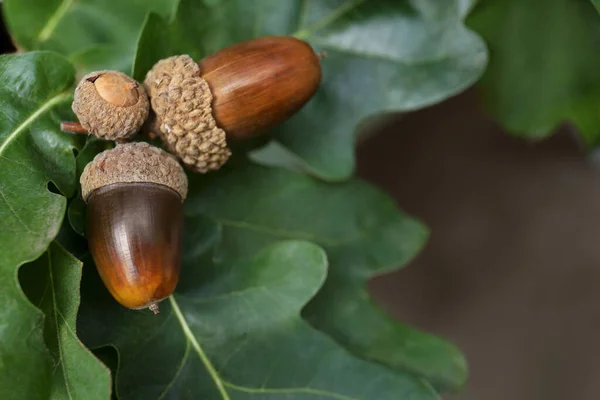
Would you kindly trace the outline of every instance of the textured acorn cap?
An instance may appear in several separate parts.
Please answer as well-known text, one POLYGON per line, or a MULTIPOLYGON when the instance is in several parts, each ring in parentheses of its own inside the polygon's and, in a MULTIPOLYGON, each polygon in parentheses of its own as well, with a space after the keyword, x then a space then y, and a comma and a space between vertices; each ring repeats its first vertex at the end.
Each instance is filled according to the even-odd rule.
POLYGON ((157 119, 154 125, 159 127, 157 132, 170 151, 177 155, 190 168, 198 172, 205 172, 218 169, 225 163, 231 154, 227 147, 225 131, 216 126, 216 122, 212 114, 211 102, 213 98, 208 84, 200 75, 200 69, 197 63, 187 55, 180 55, 161 60, 149 71, 145 79, 144 84, 150 98, 151 105, 157 119))
POLYGON ((72 108, 82 126, 90 133, 107 140, 116 140, 130 137, 140 129, 149 114, 149 103, 147 95, 142 85, 126 75, 117 71, 97 71, 84 76, 75 90, 72 108), (133 104, 115 104, 109 101, 98 92, 95 81, 102 76, 111 74, 115 78, 119 78, 131 84, 130 90, 137 92, 137 102, 133 104))
POLYGON ((186 197, 188 186, 186 175, 176 158, 163 150, 143 142, 133 142, 135 143, 119 144, 114 148, 98 154, 85 168, 80 179, 83 197, 86 202, 91 193, 98 188, 117 183, 153 183, 166 186, 177 192, 184 201, 186 197))

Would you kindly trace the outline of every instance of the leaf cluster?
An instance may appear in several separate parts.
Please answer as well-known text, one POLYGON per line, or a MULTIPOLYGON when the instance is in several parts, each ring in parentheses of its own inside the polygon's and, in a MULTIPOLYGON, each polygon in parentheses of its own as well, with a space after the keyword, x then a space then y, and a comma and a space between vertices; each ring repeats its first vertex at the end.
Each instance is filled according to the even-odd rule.
POLYGON ((487 64, 487 50, 481 38, 463 24, 471 4, 463 0, 432 1, 352 0, 315 1, 170 0, 5 0, 4 18, 21 53, 0 56, 0 222, 0 399, 151 399, 174 398, 232 399, 376 399, 435 400, 441 392, 458 390, 466 380, 466 360, 451 343, 391 319, 371 301, 366 288, 368 278, 406 265, 424 245, 428 230, 417 220, 403 213, 384 193, 354 178, 354 146, 363 121, 378 114, 419 109, 455 94, 477 81, 487 64), (264 35, 291 35, 307 41, 318 51, 325 51, 322 88, 302 111, 270 133, 266 146, 241 150, 223 170, 206 176, 190 175, 190 194, 185 206, 186 240, 180 285, 159 316, 124 309, 111 299, 96 273, 83 237, 85 205, 78 194, 78 177, 86 163, 111 144, 59 132, 59 120, 73 118, 69 109, 74 82, 87 71, 107 68, 125 71, 140 80, 158 59, 183 52, 199 59, 229 44, 264 35))

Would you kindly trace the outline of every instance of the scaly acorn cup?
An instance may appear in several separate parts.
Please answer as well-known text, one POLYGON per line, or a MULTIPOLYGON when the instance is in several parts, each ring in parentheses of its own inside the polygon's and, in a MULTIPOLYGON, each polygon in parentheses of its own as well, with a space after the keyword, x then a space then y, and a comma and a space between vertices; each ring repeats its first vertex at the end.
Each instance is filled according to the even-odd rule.
POLYGON ((140 129, 148 117, 150 107, 147 95, 142 85, 126 75, 117 71, 97 71, 84 76, 75 90, 72 108, 83 128, 82 132, 86 132, 108 140, 121 140, 130 137, 140 129))
POLYGON ((197 62, 187 55, 174 56, 160 61, 148 72, 144 82, 155 116, 151 125, 154 132, 159 135, 170 151, 177 155, 185 164, 195 171, 204 172, 220 168, 231 155, 225 139, 242 139, 254 137, 267 129, 284 121, 300 109, 317 90, 321 77, 320 59, 306 42, 290 37, 264 37, 239 43, 221 50, 197 62))
POLYGON ((133 309, 150 308, 154 313, 158 313, 158 302, 169 296, 174 290, 178 282, 181 258, 182 204, 187 194, 187 178, 179 162, 167 152, 143 142, 119 144, 113 149, 100 153, 85 168, 80 179, 83 197, 87 204, 86 225, 86 234, 91 252, 98 271, 105 285, 115 299, 125 307, 133 309))

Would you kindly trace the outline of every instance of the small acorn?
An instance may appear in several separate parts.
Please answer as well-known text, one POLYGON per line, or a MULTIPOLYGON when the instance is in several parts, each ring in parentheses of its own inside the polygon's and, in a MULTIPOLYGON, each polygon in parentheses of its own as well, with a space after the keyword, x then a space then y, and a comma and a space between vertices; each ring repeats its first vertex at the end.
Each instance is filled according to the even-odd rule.
POLYGON ((130 137, 140 129, 148 117, 149 111, 149 102, 145 89, 136 81, 119 71, 97 71, 84 76, 75 90, 72 108, 79 120, 84 132, 90 133, 107 140, 120 140, 130 137))
POLYGON ((80 179, 83 197, 87 204, 86 233, 90 250, 100 276, 113 297, 125 307, 133 309, 150 308, 154 313, 158 313, 158 302, 169 296, 174 290, 178 282, 181 258, 182 204, 187 194, 187 178, 180 164, 173 156, 162 150, 143 142, 119 144, 113 149, 100 153, 85 168, 80 179))
POLYGON ((193 170, 203 172, 220 168, 230 155, 225 139, 242 139, 254 137, 268 128, 281 123, 300 109, 317 90, 321 77, 320 59, 307 42, 290 37, 262 37, 233 45, 208 56, 197 63, 186 54, 160 60, 148 73, 144 82, 155 116, 150 126, 161 138, 168 148, 193 170))

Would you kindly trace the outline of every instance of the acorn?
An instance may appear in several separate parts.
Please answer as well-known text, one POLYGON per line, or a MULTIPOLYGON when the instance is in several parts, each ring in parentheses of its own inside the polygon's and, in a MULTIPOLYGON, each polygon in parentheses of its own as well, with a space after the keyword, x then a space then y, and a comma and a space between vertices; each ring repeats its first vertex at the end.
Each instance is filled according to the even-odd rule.
POLYGON ((138 132, 148 117, 149 111, 149 102, 145 89, 139 83, 123 73, 116 71, 98 71, 85 75, 75 89, 72 109, 78 118, 82 128, 81 132, 89 133, 108 140, 119 140, 127 138, 138 132))
POLYGON ((256 136, 267 129, 284 121, 300 109, 316 93, 321 77, 320 59, 307 42, 290 37, 262 37, 233 45, 208 56, 197 63, 188 55, 180 55, 161 60, 148 72, 144 82, 155 116, 151 126, 168 148, 193 170, 201 172, 218 169, 231 156, 225 139, 244 139, 256 136))
POLYGON ((113 149, 100 153, 85 167, 80 180, 83 197, 87 204, 86 221, 86 233, 90 250, 100 276, 113 297, 122 305, 131 309, 150 308, 154 313, 158 313, 158 302, 169 296, 174 290, 178 282, 181 258, 182 205, 187 193, 187 178, 179 162, 167 152, 143 142, 119 144, 113 149))

